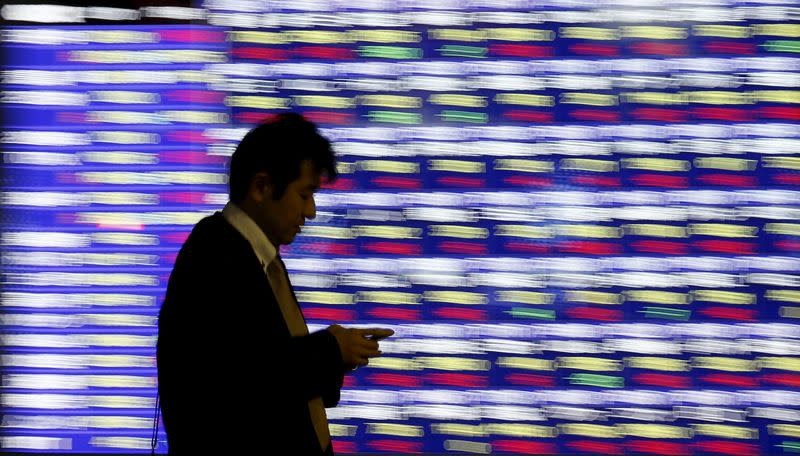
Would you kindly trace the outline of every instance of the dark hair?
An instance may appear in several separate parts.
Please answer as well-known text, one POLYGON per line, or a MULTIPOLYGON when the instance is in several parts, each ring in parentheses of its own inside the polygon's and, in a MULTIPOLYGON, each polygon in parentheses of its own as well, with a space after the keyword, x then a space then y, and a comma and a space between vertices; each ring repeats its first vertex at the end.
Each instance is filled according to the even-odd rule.
POLYGON ((258 172, 267 171, 274 185, 274 199, 280 199, 290 183, 300 176, 300 164, 305 160, 312 160, 315 168, 320 173, 325 172, 328 184, 337 179, 336 160, 328 140, 319 134, 315 125, 297 113, 287 113, 275 116, 272 120, 262 124, 249 131, 238 145, 230 160, 229 171, 229 195, 232 202, 237 203, 245 198, 252 178, 258 172))

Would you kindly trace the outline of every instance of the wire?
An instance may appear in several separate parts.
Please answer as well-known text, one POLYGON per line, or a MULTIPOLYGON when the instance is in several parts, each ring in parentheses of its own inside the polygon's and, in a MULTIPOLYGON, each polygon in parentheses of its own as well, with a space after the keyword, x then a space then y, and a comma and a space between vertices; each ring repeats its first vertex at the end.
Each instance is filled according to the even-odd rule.
POLYGON ((155 452, 158 442, 158 435, 160 412, 160 408, 159 403, 160 395, 157 391, 157 396, 155 406, 155 416, 153 426, 153 430, 151 440, 151 456, 155 456, 155 452))

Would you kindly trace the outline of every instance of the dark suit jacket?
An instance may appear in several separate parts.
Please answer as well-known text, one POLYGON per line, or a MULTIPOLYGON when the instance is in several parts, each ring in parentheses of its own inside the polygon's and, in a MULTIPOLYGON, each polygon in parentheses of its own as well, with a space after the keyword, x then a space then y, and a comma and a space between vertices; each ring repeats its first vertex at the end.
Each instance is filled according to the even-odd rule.
POLYGON ((292 338, 263 269, 249 242, 218 212, 197 223, 181 250, 169 280, 166 296, 160 312, 157 354, 160 401, 170 454, 291 454, 306 455, 323 454, 313 427, 307 403, 310 398, 322 396, 326 408, 338 404, 345 369, 337 341, 329 331, 321 331, 302 337, 292 338))

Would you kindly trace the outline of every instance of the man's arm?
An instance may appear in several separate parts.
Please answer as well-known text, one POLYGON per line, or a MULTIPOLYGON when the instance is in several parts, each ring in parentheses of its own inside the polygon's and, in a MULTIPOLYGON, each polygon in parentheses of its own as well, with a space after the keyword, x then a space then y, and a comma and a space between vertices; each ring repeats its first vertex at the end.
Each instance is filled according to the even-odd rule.
POLYGON ((335 337, 327 329, 302 336, 279 340, 275 340, 272 345, 274 354, 273 359, 277 364, 277 375, 284 388, 302 395, 305 400, 322 396, 326 407, 335 406, 338 402, 345 371, 341 353, 335 337))

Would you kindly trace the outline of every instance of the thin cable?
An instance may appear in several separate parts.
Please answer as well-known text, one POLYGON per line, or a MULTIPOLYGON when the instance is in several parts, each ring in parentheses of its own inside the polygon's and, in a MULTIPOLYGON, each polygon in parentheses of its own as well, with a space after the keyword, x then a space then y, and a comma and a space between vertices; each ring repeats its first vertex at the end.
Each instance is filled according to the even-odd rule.
POLYGON ((159 422, 160 414, 160 410, 159 403, 160 395, 157 391, 157 396, 155 406, 155 416, 153 426, 153 431, 151 439, 151 456, 155 456, 155 450, 157 446, 158 441, 157 437, 158 437, 159 422))

